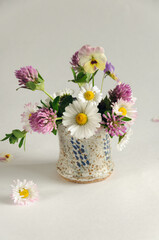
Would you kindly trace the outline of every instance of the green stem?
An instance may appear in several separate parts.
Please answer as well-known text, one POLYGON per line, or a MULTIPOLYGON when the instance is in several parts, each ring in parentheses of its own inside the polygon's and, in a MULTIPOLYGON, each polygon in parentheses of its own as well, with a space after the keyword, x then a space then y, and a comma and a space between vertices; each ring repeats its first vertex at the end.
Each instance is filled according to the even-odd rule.
POLYGON ((44 90, 42 90, 45 94, 53 100, 55 99, 48 93, 44 90))
POLYGON ((62 117, 59 117, 55 119, 57 120, 55 121, 60 120, 62 119, 62 117))
POLYGON ((104 73, 102 80, 101 88, 101 92, 102 92, 104 80, 105 77, 106 79, 107 74, 106 77, 104 73))
POLYGON ((93 74, 92 80, 92 84, 94 87, 94 76, 93 74))
POLYGON ((24 148, 24 152, 26 149, 26 135, 24 139, 24 145, 23 143, 24 148))

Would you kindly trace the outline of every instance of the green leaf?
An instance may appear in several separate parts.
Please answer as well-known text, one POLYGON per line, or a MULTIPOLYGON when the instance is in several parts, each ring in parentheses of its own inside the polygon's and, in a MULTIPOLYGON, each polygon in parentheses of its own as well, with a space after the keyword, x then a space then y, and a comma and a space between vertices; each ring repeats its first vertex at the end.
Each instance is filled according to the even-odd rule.
POLYGON ((102 114, 108 111, 112 112, 110 111, 112 111, 111 102, 107 96, 99 103, 98 108, 100 113, 102 114))
POLYGON ((48 107, 41 99, 40 101, 44 107, 48 108, 48 107))
POLYGON ((71 68, 74 78, 75 81, 76 79, 76 74, 73 68, 71 68))
POLYGON ((57 134, 57 130, 53 129, 52 132, 55 136, 57 134))
POLYGON ((13 133, 9 134, 6 134, 6 136, 10 137, 12 134, 13 133))
POLYGON ((77 83, 81 83, 86 82, 87 76, 88 75, 82 72, 80 72, 79 74, 78 72, 77 78, 75 82, 77 83))
POLYGON ((55 112, 55 110, 58 111, 60 98, 58 95, 52 102, 52 107, 55 112))
POLYGON ((40 78, 38 78, 38 83, 43 83, 45 81, 40 78))
POLYGON ((77 77, 72 80, 67 80, 69 81, 73 81, 71 82, 78 83, 80 85, 81 83, 81 85, 85 83, 88 83, 90 80, 91 74, 82 72, 78 73, 78 75, 76 76, 77 77))
POLYGON ((89 83, 91 79, 91 74, 90 73, 86 73, 87 79, 86 77, 86 82, 89 83))
POLYGON ((121 119, 123 120, 121 121, 131 121, 132 119, 127 117, 125 117, 121 119))
POLYGON ((7 140, 7 139, 11 136, 7 136, 0 141, 3 141, 7 140))
POLYGON ((25 134, 19 130, 17 129, 16 129, 12 131, 12 134, 18 139, 24 137, 25 134))
POLYGON ((9 139, 10 144, 15 144, 13 143, 18 142, 18 139, 13 135, 11 135, 9 139))
POLYGON ((18 146, 20 147, 18 148, 21 148, 23 144, 24 140, 25 137, 21 138, 21 139, 18 146))
POLYGON ((97 73, 98 71, 97 69, 92 75, 89 81, 91 81, 97 73))
POLYGON ((120 141, 124 138, 126 133, 124 135, 120 136, 119 137, 118 143, 120 143, 120 141))
POLYGON ((68 82, 72 82, 76 83, 77 82, 73 79, 74 80, 68 80, 68 82))
POLYGON ((38 81, 40 82, 44 82, 44 80, 38 71, 38 81))
POLYGON ((53 101, 49 100, 51 101, 49 102, 50 108, 54 109, 53 108, 53 101))
POLYGON ((36 88, 36 84, 34 82, 30 81, 26 83, 27 88, 31 89, 33 92, 36 88))
POLYGON ((60 100, 59 109, 57 115, 59 117, 61 117, 62 116, 64 111, 65 111, 65 109, 69 104, 73 102, 73 97, 70 95, 66 95, 60 100))

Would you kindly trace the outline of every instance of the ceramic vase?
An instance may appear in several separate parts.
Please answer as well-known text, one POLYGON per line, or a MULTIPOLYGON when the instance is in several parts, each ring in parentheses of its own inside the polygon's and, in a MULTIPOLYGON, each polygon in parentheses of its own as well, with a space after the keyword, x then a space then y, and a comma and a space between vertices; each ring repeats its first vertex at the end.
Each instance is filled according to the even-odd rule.
POLYGON ((104 180, 109 177, 113 170, 113 163, 111 159, 111 153, 110 138, 108 133, 106 133, 105 129, 102 127, 97 131, 95 135, 87 139, 77 139, 70 135, 66 128, 61 124, 58 128, 58 133, 60 150, 59 157, 57 164, 57 171, 61 177, 67 180, 77 183, 89 183, 96 182, 104 180))

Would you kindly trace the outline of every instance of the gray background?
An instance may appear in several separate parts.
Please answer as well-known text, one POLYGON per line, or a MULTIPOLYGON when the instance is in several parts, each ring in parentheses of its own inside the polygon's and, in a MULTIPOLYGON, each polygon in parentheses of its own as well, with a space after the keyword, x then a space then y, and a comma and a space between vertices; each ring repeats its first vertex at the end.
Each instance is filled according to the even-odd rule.
MULTIPOLYGON (((85 0, 77 1, 73 0, 63 1, 22 0, 6 1, 0 0, 0 7, 0 99, 0 134, 1 138, 15 128, 21 128, 20 115, 23 111, 24 104, 30 102, 36 102, 46 98, 43 93, 24 90, 15 91, 18 85, 13 72, 23 66, 31 65, 37 68, 46 81, 46 90, 51 93, 69 86, 77 92, 78 87, 66 81, 72 77, 69 63, 71 55, 84 44, 89 44, 95 46, 103 46, 108 60, 112 62, 116 68, 116 72, 122 81, 130 84, 137 99, 138 117, 133 129, 134 133, 127 148, 122 152, 116 151, 116 139, 112 141, 113 158, 115 165, 115 171, 109 179, 100 183, 85 185, 79 185, 65 182, 56 174, 56 161, 58 157, 58 138, 52 135, 41 135, 36 134, 28 135, 26 152, 4 142, 0 144, 0 152, 8 152, 14 154, 14 160, 9 163, 0 163, 0 239, 5 240, 23 239, 48 240, 52 239, 63 240, 71 239, 86 240, 108 239, 115 240, 159 240, 158 224, 159 220, 159 194, 158 190, 159 182, 159 152, 158 148, 159 138, 159 123, 150 122, 152 117, 159 115, 158 103, 159 75, 158 71, 159 41, 159 4, 157 0, 146 1, 85 0), (13 206, 9 198, 11 181, 18 178, 32 180, 38 184, 40 195, 40 201, 32 207, 23 207, 13 206)), ((115 86, 113 80, 107 79, 104 84, 104 93, 115 86)), ((101 83, 101 75, 96 79, 96 83, 99 87, 101 83)))

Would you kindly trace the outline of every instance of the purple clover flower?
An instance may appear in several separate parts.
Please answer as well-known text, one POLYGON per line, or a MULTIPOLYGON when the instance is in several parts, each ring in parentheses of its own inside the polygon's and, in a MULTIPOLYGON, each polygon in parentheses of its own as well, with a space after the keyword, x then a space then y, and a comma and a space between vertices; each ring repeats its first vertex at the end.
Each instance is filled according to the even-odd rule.
POLYGON ((77 70, 79 66, 79 56, 78 55, 79 51, 76 51, 72 57, 71 60, 70 64, 71 64, 74 70, 77 70))
POLYGON ((34 82, 38 79, 38 71, 31 66, 25 66, 27 67, 23 67, 19 70, 16 70, 15 73, 16 78, 19 79, 19 85, 23 87, 24 88, 26 88, 26 83, 31 81, 34 82))
POLYGON ((116 135, 117 136, 121 136, 125 134, 127 130, 128 129, 124 126, 125 122, 121 119, 123 119, 123 116, 114 115, 114 112, 112 112, 112 117, 108 111, 107 114, 108 115, 103 114, 103 118, 106 120, 100 123, 106 127, 106 132, 108 132, 111 137, 112 135, 112 137, 116 135))
POLYGON ((123 84, 118 84, 114 89, 109 91, 109 95, 110 99, 112 102, 116 102, 120 99, 122 98, 124 101, 128 101, 128 102, 132 100, 132 92, 131 88, 129 84, 121 83, 123 84))
POLYGON ((30 125, 33 131, 40 133, 44 133, 43 134, 47 133, 51 133, 51 132, 54 128, 55 130, 57 129, 56 122, 57 115, 56 114, 56 110, 54 113, 52 109, 44 108, 42 108, 37 111, 38 112, 33 113, 29 119, 30 125))

